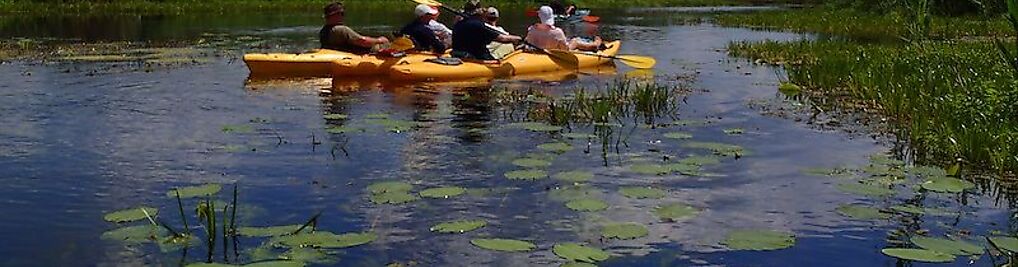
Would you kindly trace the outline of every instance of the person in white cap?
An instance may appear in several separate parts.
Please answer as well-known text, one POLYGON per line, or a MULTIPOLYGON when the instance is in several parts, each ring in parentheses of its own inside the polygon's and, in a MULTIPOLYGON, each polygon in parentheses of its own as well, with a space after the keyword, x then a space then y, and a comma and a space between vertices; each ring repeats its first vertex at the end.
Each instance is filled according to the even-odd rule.
MULTIPOLYGON (((484 17, 485 22, 489 28, 491 28, 503 34, 509 34, 504 28, 498 25, 500 14, 499 10, 492 6, 487 8, 484 17)), ((514 52, 516 48, 513 44, 496 42, 492 42, 487 46, 493 57, 500 59, 514 52)))
POLYGON ((446 46, 435 34, 429 27, 430 22, 435 20, 438 13, 437 9, 427 5, 421 4, 416 7, 414 13, 418 17, 413 21, 401 29, 401 34, 409 36, 413 43, 417 51, 431 51, 437 54, 445 54, 446 46))
POLYGON ((480 60, 498 60, 490 52, 486 46, 492 42, 511 43, 519 43, 523 38, 518 36, 501 33, 488 27, 483 20, 484 12, 479 2, 472 1, 467 3, 464 9, 468 17, 458 22, 453 28, 453 57, 480 60))
POLYGON ((568 39, 562 29, 554 26, 555 22, 555 17, 554 10, 548 6, 541 6, 538 10, 539 23, 535 24, 528 28, 528 33, 525 40, 543 49, 551 49, 572 50, 574 49, 592 51, 596 51, 602 42, 599 37, 592 42, 584 42, 578 39, 568 39))

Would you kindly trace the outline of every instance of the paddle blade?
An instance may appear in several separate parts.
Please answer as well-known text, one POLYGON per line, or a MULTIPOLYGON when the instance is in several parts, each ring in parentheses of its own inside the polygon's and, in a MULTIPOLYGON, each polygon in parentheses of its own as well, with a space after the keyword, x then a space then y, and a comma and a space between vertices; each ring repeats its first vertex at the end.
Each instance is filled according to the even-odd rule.
POLYGON ((579 68, 579 59, 572 52, 560 50, 544 50, 549 57, 558 64, 568 67, 573 68, 579 68))
POLYGON ((656 59, 649 57, 645 56, 625 55, 620 55, 615 57, 623 63, 631 67, 638 69, 649 69, 653 68, 656 64, 656 59))
POLYGON ((407 51, 412 49, 416 47, 414 45, 412 40, 404 36, 399 36, 401 37, 397 38, 391 42, 390 48, 395 49, 401 51, 407 51))
POLYGON ((587 15, 589 16, 583 16, 582 19, 585 22, 592 23, 596 23, 600 21, 600 17, 596 16, 591 16, 587 15))

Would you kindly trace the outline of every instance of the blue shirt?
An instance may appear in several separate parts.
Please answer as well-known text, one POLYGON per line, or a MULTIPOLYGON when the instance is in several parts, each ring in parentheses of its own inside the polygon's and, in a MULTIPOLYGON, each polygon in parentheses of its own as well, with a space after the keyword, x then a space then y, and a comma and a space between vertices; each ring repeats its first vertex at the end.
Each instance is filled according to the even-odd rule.
POLYGON ((419 51, 431 51, 442 55, 446 49, 445 45, 441 42, 430 28, 424 23, 419 20, 415 20, 404 27, 401 31, 401 34, 408 35, 413 42, 416 50, 419 51))
POLYGON ((452 45, 454 52, 463 52, 468 53, 476 59, 487 60, 495 60, 486 46, 496 40, 499 35, 495 30, 488 28, 480 18, 475 15, 457 23, 453 28, 453 43, 452 45))

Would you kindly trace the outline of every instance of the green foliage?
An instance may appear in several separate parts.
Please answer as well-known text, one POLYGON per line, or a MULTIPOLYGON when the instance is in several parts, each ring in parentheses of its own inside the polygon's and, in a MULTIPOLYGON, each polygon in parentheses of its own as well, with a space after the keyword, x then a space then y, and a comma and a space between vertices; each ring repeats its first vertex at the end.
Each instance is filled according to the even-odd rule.
POLYGON ((561 244, 556 244, 553 248, 553 253, 566 260, 575 261, 593 263, 605 260, 609 258, 610 254, 600 249, 581 245, 574 243, 565 243, 561 244))

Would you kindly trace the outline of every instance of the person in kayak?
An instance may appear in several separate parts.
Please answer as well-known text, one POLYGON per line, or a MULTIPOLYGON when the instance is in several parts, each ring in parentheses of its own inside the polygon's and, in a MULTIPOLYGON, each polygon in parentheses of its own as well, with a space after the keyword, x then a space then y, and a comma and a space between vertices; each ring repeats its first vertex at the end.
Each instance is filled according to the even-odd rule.
MULTIPOLYGON (((484 17, 486 25, 502 34, 509 34, 502 26, 498 26, 498 22, 500 14, 499 10, 492 6, 487 8, 484 17)), ((501 59, 515 51, 515 45, 506 43, 492 42, 487 47, 493 57, 501 59)))
POLYGON ((438 13, 434 14, 436 19, 429 21, 428 28, 432 30, 439 39, 447 48, 451 46, 452 42, 452 30, 450 29, 444 24, 438 21, 437 19, 440 15, 440 12, 438 6, 430 6, 438 13))
POLYGON ((345 17, 345 9, 342 3, 335 2, 325 6, 324 11, 325 24, 319 32, 319 36, 321 48, 361 54, 371 53, 377 45, 389 44, 389 40, 384 37, 369 37, 363 36, 347 26, 343 25, 345 17))
POLYGON ((572 16, 575 12, 577 8, 575 4, 568 0, 551 0, 547 5, 553 9, 555 15, 566 16, 572 16))
POLYGON ((421 4, 416 7, 414 12, 417 17, 414 21, 403 27, 400 33, 409 36, 414 44, 415 50, 420 51, 431 51, 437 54, 444 54, 446 49, 445 44, 436 36, 434 31, 428 26, 432 20, 433 22, 438 14, 437 9, 427 5, 421 4))
POLYGON ((578 38, 568 39, 562 29, 554 26, 555 22, 555 15, 553 9, 548 6, 543 6, 538 9, 539 22, 533 25, 528 28, 528 33, 525 40, 543 49, 577 50, 592 51, 596 51, 601 46, 603 42, 600 37, 596 37, 592 40, 588 42, 578 38))
POLYGON ((487 47, 491 42, 510 43, 517 43, 521 42, 523 38, 513 35, 501 33, 493 29, 489 28, 483 20, 483 8, 478 1, 469 1, 464 9, 465 13, 468 17, 457 23, 453 28, 453 43, 452 47, 453 51, 452 56, 460 58, 483 60, 496 60, 487 47))

